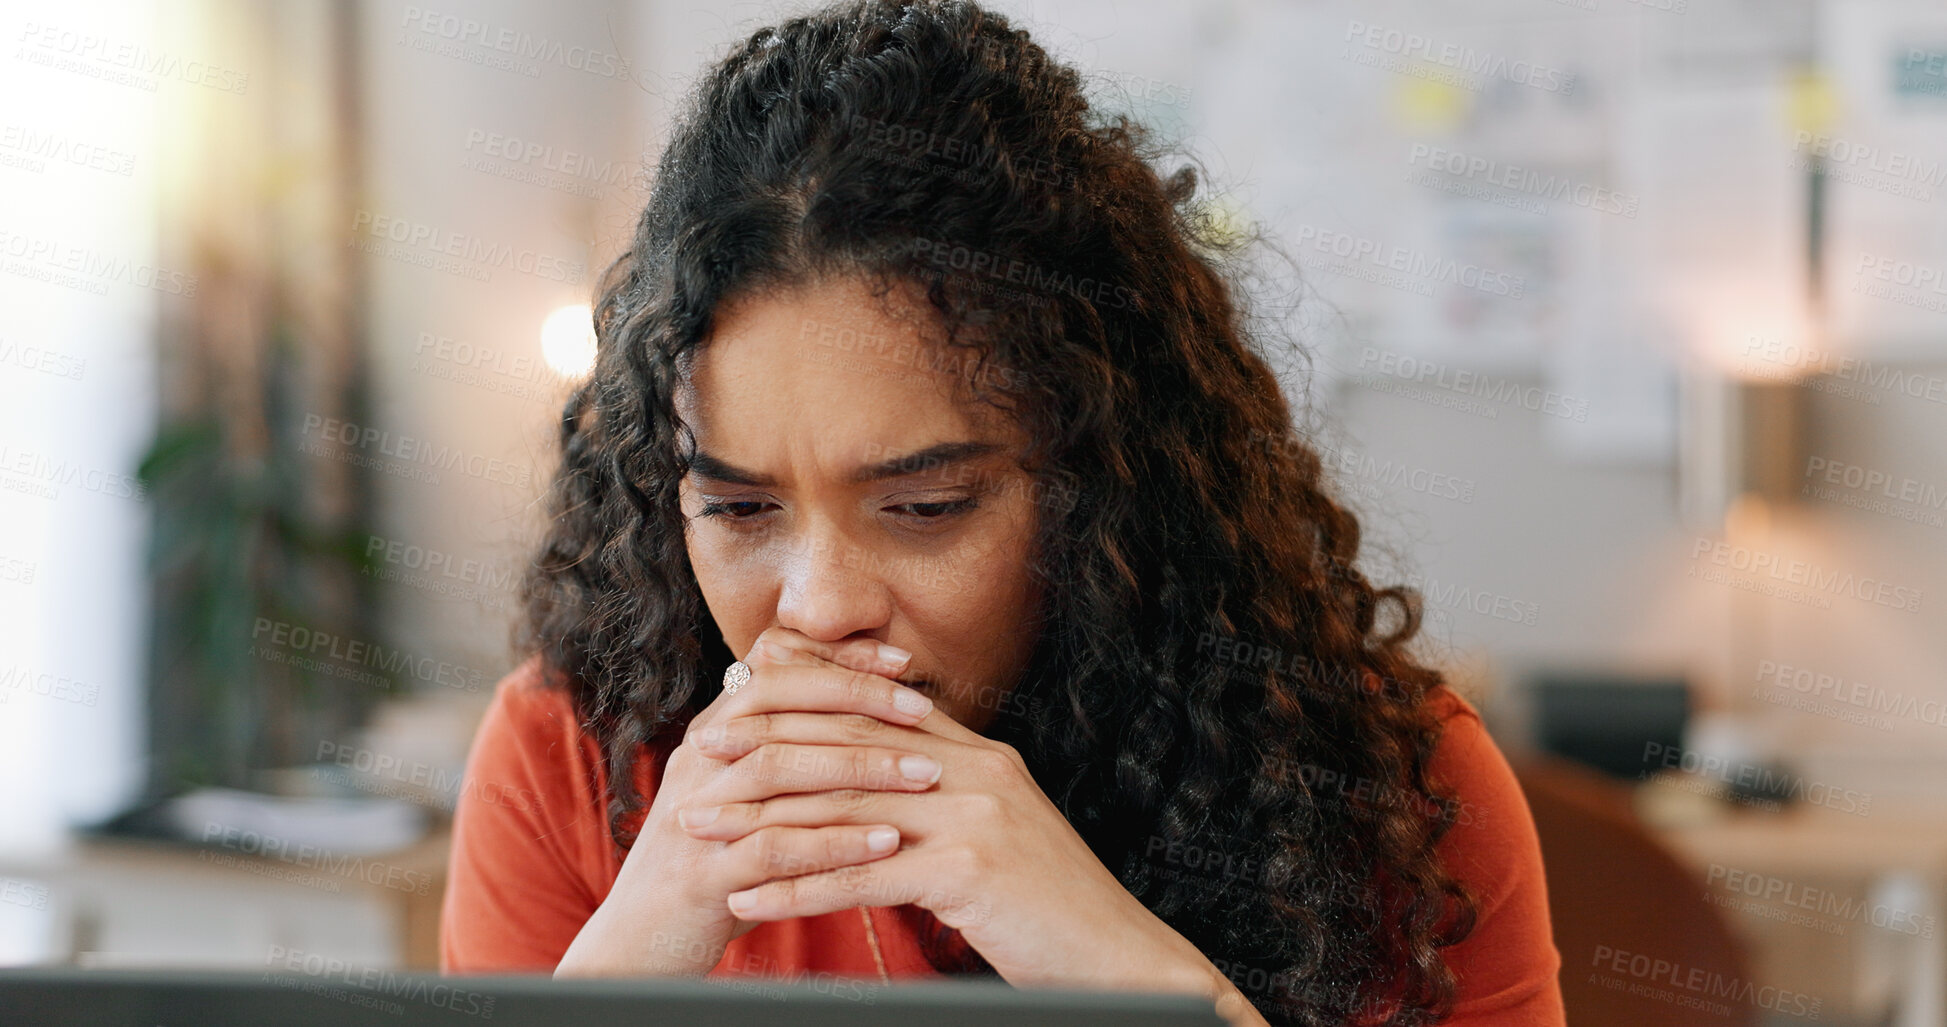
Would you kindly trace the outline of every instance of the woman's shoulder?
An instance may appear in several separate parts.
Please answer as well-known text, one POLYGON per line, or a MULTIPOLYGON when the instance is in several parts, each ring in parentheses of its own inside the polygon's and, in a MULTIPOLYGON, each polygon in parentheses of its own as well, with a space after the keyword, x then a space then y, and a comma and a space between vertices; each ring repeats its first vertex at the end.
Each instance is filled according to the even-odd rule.
POLYGON ((1506 757, 1489 734, 1475 705, 1444 684, 1428 692, 1426 702, 1437 711, 1442 728, 1429 772, 1434 787, 1454 800, 1452 824, 1437 846, 1443 868, 1466 887, 1476 902, 1475 932, 1444 954, 1462 984, 1452 1023, 1559 1024, 1562 1017, 1558 982, 1560 956, 1552 941, 1541 849, 1525 797, 1506 757))
POLYGON ((559 674, 549 672, 541 654, 537 653, 529 656, 503 676, 494 687, 493 703, 525 722, 531 721, 552 722, 564 715, 573 718, 572 699, 559 674))
MULTIPOLYGON (((518 786, 548 810, 549 826, 576 840, 577 847, 606 854, 609 850, 606 820, 609 792, 608 762, 599 737, 582 721, 574 698, 559 672, 550 670, 538 654, 510 670, 495 686, 493 697, 478 728, 467 772, 482 788, 495 780, 518 786)), ((654 794, 654 772, 649 759, 638 759, 634 768, 637 787, 646 798, 654 794)))
MULTIPOLYGON (((1489 733, 1477 707, 1464 696, 1443 684, 1427 692, 1425 702, 1435 713, 1440 733, 1429 770, 1435 783, 1458 795, 1463 802, 1492 793, 1504 802, 1510 788, 1519 799, 1518 788, 1507 760, 1489 733)), ((1482 812, 1463 809, 1460 815, 1469 823, 1482 812)), ((1526 817, 1525 802, 1521 813, 1526 817)))
POLYGON ((1471 701, 1444 684, 1428 691, 1425 702, 1435 712, 1440 731, 1429 769, 1429 777, 1436 788, 1457 800, 1453 828, 1443 849, 1459 848, 1455 841, 1463 841, 1470 850, 1491 844, 1505 860, 1524 855, 1524 842, 1534 839, 1532 821, 1510 764, 1488 731, 1477 708, 1471 701), (1484 832, 1459 832, 1460 828, 1489 828, 1484 832), (1501 824, 1489 826, 1497 818, 1501 824))
POLYGON ((581 727, 570 695, 545 675, 539 656, 519 664, 499 681, 475 737, 455 807, 448 892, 443 904, 442 966, 449 970, 502 971, 550 969, 605 893, 618 865, 607 843, 599 748, 581 727))
POLYGON ((593 777, 601 772, 599 746, 581 724, 571 695, 556 676, 550 676, 539 654, 524 660, 499 680, 477 730, 467 772, 478 780, 497 779, 518 784, 556 802, 586 797, 593 777))
MULTIPOLYGON (((605 809, 610 796, 608 756, 598 735, 583 720, 565 675, 548 667, 540 654, 530 656, 501 679, 480 731, 480 744, 521 751, 529 775, 564 793, 579 805, 605 809)), ((632 765, 635 787, 646 801, 654 796, 657 784, 656 763, 647 748, 640 748, 632 765)), ((637 810, 634 816, 639 819, 644 810, 637 810)))

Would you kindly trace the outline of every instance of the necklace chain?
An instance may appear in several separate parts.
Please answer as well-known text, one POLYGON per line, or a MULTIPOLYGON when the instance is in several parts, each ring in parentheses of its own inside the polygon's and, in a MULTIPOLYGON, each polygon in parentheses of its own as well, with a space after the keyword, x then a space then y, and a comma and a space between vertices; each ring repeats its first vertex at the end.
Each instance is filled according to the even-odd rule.
POLYGON ((866 933, 875 964, 882 982, 890 986, 890 980, 880 947, 876 930, 868 907, 861 905, 858 909, 865 926, 866 933))

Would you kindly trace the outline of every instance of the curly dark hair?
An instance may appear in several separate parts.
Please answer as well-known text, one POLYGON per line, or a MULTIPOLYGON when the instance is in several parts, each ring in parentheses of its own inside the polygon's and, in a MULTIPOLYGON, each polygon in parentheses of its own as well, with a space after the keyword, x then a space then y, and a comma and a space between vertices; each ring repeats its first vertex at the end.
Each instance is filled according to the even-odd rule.
MULTIPOLYGON (((678 491, 694 446, 673 402, 721 304, 740 295, 841 274, 918 287, 946 330, 942 351, 978 369, 975 396, 1012 416, 1031 440, 1023 461, 1044 493, 1032 569, 1043 585, 1042 627, 1028 670, 986 733, 1017 746, 1043 789, 1132 894, 1206 953, 1273 1022, 1426 1024, 1451 1010, 1457 985, 1439 950, 1472 932, 1475 904, 1434 853, 1460 805, 1427 779, 1440 725, 1426 696, 1443 678, 1407 651, 1421 619, 1416 593, 1373 585, 1354 565, 1361 534, 1294 418, 1244 299, 1235 257, 1248 244, 1211 217, 1189 165, 1163 176, 1151 165, 1165 155, 1141 123, 1091 110, 1080 77, 1000 16, 963 0, 855 0, 759 30, 707 71, 671 136, 631 243, 598 285, 596 367, 563 407, 550 527, 527 572, 516 650, 539 654, 605 753, 611 838, 624 851, 647 804, 632 775, 645 752, 660 766, 733 658, 704 604, 688 557, 678 491)), ((900 913, 931 924, 927 953, 946 972, 993 972, 962 940, 915 907, 900 913)))

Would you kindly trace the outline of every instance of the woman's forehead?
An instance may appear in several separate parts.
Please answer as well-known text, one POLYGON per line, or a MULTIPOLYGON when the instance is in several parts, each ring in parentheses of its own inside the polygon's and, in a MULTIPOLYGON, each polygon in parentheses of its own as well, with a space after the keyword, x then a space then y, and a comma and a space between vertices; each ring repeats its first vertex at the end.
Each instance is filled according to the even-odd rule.
POLYGON ((976 401, 966 387, 972 353, 964 347, 946 347, 910 309, 883 306, 862 281, 835 280, 797 288, 753 294, 725 306, 696 357, 678 398, 678 412, 696 433, 700 449, 735 462, 734 450, 748 460, 781 459, 788 453, 848 465, 869 453, 909 453, 947 442, 1008 441, 1014 427, 990 405, 976 401))

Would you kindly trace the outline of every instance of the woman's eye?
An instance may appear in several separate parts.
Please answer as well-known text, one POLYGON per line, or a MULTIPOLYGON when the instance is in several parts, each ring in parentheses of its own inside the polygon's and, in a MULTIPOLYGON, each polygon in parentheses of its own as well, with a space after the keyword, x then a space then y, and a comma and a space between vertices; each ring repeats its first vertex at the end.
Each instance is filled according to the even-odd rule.
MULTIPOLYGON (((938 520, 970 510, 979 504, 976 498, 968 497, 963 499, 897 504, 886 509, 919 520, 938 520)), ((716 518, 731 522, 750 521, 762 516, 772 504, 761 501, 720 501, 704 503, 698 516, 716 518)))
POLYGON ((700 515, 706 517, 718 517, 730 520, 744 520, 762 512, 763 503, 755 501, 735 501, 737 502, 707 503, 702 507, 700 515))
POLYGON ((958 500, 901 504, 890 508, 921 519, 937 519, 970 510, 977 505, 977 501, 971 497, 958 500))

